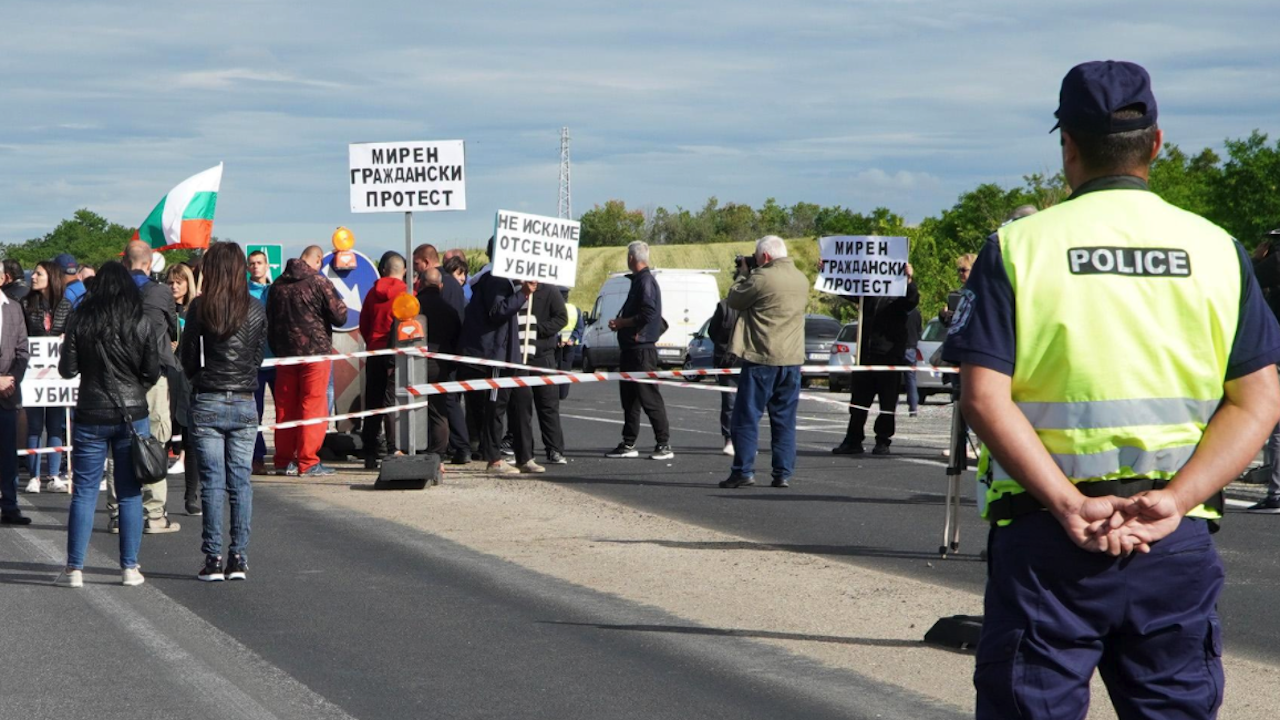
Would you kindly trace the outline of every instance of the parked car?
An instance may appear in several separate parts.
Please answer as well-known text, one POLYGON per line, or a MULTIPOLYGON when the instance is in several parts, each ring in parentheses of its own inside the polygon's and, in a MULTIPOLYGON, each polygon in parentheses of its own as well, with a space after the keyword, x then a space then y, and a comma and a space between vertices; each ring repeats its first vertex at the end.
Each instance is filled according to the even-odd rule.
MULTIPOLYGON (((854 363, 857 335, 857 321, 843 325, 830 348, 828 364, 832 366, 851 367, 854 363)), ((828 384, 831 392, 849 392, 851 374, 846 372, 830 373, 828 384)))
MULTIPOLYGON (((721 297, 713 270, 663 269, 651 271, 662 292, 663 316, 669 328, 657 341, 658 363, 664 367, 678 367, 683 364, 689 340, 699 326, 697 318, 709 319, 721 297)), ((617 317, 630 288, 630 282, 625 273, 614 273, 602 285, 589 316, 584 334, 582 367, 587 372, 618 367, 620 356, 616 333, 608 329, 608 320, 617 317)))
MULTIPOLYGON (((805 364, 813 364, 828 361, 831 348, 842 329, 840 323, 830 316, 815 314, 807 314, 805 318, 805 364)), ((801 387, 808 387, 811 383, 811 377, 802 375, 801 387)))
MULTIPOLYGON (((919 353, 917 359, 917 364, 928 366, 933 355, 941 346, 947 335, 947 329, 936 316, 928 322, 922 332, 918 347, 919 353)), ((950 386, 943 383, 944 375, 935 371, 923 370, 916 370, 917 387, 919 400, 923 402, 929 396, 935 394, 949 394, 950 386)))
POLYGON ((708 319, 693 335, 687 347, 683 365, 683 369, 708 369, 714 367, 714 344, 708 334, 710 319, 708 319))
MULTIPOLYGON (((844 325, 830 351, 829 365, 846 367, 853 366, 856 353, 857 322, 844 325)), ((933 318, 925 326, 918 345, 917 364, 928 365, 932 356, 946 339, 947 329, 937 318, 933 318)), ((916 371, 918 398, 922 402, 931 395, 949 393, 950 387, 943 383, 943 375, 935 371, 921 369, 916 371)), ((848 392, 850 388, 851 373, 832 373, 829 382, 831 392, 848 392)))

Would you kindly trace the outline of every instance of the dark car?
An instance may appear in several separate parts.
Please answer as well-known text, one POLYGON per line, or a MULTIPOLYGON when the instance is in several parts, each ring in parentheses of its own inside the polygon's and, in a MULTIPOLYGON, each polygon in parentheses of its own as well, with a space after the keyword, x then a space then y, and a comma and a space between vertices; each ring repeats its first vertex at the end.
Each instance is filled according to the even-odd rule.
POLYGON ((708 319, 692 336, 687 348, 683 365, 684 369, 708 369, 714 367, 713 357, 714 351, 714 345, 708 334, 710 319, 708 319))
MULTIPOLYGON (((805 318, 805 365, 812 365, 819 364, 828 365, 831 347, 842 329, 842 324, 830 316, 815 314, 807 314, 805 318)), ((802 387, 808 387, 811 382, 809 376, 803 376, 802 381, 802 387)))

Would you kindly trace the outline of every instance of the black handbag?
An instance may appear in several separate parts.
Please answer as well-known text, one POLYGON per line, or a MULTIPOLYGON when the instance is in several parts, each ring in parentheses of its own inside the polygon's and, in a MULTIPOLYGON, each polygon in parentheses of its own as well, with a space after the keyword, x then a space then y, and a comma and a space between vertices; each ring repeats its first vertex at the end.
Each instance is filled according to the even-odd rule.
MULTIPOLYGON (((142 436, 134 429, 133 422, 128 419, 128 414, 114 393, 107 393, 121 415, 122 421, 129 425, 131 436, 131 457, 133 462, 135 476, 142 485, 150 485, 165 481, 168 474, 168 454, 164 444, 152 435, 142 436)), ((100 343, 97 347, 100 360, 103 364, 104 384, 107 365, 105 354, 100 343)))

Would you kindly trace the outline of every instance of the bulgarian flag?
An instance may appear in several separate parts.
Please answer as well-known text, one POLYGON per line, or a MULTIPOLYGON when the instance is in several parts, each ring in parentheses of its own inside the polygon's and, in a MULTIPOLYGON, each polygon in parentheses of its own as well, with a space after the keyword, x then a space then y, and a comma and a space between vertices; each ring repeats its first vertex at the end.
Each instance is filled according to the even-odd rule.
POLYGON ((133 236, 134 241, 140 239, 148 243, 153 249, 162 250, 181 248, 207 248, 210 242, 215 210, 223 168, 221 164, 190 177, 175 187, 160 201, 133 236))

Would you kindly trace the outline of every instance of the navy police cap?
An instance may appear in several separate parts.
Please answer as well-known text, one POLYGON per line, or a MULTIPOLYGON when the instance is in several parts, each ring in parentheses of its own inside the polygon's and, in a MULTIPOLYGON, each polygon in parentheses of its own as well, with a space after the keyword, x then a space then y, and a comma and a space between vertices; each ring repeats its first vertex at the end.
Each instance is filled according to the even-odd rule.
POLYGON ((1060 127, 1094 135, 1106 135, 1148 128, 1156 124, 1157 107, 1148 72, 1139 65, 1130 62, 1109 60, 1083 63, 1072 68, 1063 79, 1060 92, 1060 105, 1054 116, 1059 120, 1051 131, 1060 127), (1131 107, 1140 111, 1141 117, 1127 119, 1116 119, 1112 117, 1113 112, 1131 107))

